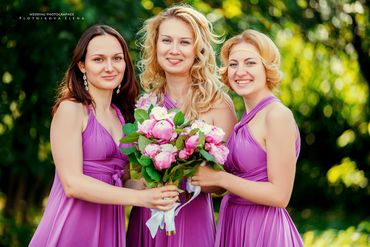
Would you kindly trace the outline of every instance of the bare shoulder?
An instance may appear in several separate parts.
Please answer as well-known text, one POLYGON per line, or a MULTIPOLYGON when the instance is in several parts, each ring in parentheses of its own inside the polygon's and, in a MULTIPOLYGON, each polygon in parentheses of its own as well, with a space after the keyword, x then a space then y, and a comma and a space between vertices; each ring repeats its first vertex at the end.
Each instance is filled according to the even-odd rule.
POLYGON ((53 117, 52 124, 55 125, 61 125, 67 128, 68 126, 81 127, 81 130, 85 128, 87 122, 88 116, 88 111, 86 107, 81 103, 72 101, 73 100, 65 100, 60 103, 60 104, 53 117))
POLYGON ((287 107, 281 103, 277 102, 276 103, 272 103, 270 107, 268 107, 266 114, 266 123, 267 127, 278 126, 292 128, 295 124, 295 120, 292 111, 287 107))
POLYGON ((84 105, 82 103, 71 101, 73 100, 65 100, 61 102, 58 108, 55 113, 55 115, 58 115, 64 117, 70 117, 72 118, 78 116, 83 116, 86 110, 85 109, 84 105))
POLYGON ((224 93, 224 97, 223 98, 218 100, 213 103, 212 108, 213 109, 230 109, 234 111, 234 107, 233 102, 231 98, 228 94, 224 93))

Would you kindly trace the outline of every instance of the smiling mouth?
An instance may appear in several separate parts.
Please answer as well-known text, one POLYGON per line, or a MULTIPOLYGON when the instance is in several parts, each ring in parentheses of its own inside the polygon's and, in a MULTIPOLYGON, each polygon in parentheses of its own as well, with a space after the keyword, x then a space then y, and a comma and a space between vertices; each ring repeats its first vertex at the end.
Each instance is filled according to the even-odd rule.
POLYGON ((178 64, 179 63, 183 61, 181 59, 177 59, 167 58, 167 61, 170 61, 168 62, 174 65, 178 64))
POLYGON ((116 76, 114 75, 112 76, 102 76, 103 79, 109 80, 113 80, 116 76))
POLYGON ((234 80, 236 84, 241 85, 249 84, 252 83, 252 80, 246 80, 242 79, 244 80, 234 80))

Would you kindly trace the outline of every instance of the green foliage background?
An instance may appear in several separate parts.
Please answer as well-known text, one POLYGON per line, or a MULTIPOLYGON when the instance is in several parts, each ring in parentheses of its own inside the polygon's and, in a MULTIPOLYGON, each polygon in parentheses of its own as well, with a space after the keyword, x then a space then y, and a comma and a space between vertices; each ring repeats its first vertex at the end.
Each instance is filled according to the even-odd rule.
MULTIPOLYGON (((248 28, 253 28, 269 34, 280 48, 283 59, 284 80, 277 94, 293 111, 301 131, 302 149, 298 163, 294 191, 288 208, 307 246, 370 246, 370 217, 369 212, 370 198, 369 175, 370 169, 370 105, 369 94, 370 72, 370 54, 369 1, 363 0, 222 0, 206 1, 184 1, 204 13, 213 23, 217 33, 228 38, 248 28)), ((99 1, 95 0, 11 1, 5 0, 0 3, 0 118, 0 246, 26 246, 41 217, 44 204, 52 183, 54 172, 49 143, 50 111, 54 101, 55 91, 69 63, 73 49, 79 37, 86 28, 97 23, 109 24, 119 30, 128 42, 133 60, 138 62, 139 52, 135 43, 136 35, 144 20, 178 1, 164 0, 119 1, 115 0, 99 1), (70 13, 69 17, 40 16, 38 20, 32 13, 70 13)), ((239 117, 243 111, 243 101, 233 94, 233 98, 239 117)), ((216 197, 215 206, 220 202, 216 197)))

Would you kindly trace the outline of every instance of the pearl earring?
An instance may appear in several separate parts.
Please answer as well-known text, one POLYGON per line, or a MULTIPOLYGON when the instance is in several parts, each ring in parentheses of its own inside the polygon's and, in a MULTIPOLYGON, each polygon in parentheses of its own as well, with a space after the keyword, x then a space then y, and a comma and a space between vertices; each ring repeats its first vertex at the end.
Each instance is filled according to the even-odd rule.
POLYGON ((117 88, 116 93, 119 94, 121 86, 121 83, 117 88))

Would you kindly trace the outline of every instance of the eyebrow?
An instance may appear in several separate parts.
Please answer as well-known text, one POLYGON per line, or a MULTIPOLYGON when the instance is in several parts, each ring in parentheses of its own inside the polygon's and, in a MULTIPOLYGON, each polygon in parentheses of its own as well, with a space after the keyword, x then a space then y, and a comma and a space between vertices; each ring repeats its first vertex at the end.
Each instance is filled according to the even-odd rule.
MULTIPOLYGON (((105 54, 101 54, 98 53, 94 54, 89 55, 91 56, 105 56, 105 54)), ((119 55, 123 55, 123 52, 121 52, 113 54, 113 56, 119 55)))
MULTIPOLYGON (((168 38, 172 38, 172 36, 164 34, 160 34, 160 36, 163 36, 168 38)), ((179 37, 182 39, 187 39, 191 40, 194 38, 188 37, 179 37)))
MULTIPOLYGON (((249 57, 245 59, 242 60, 245 61, 252 60, 253 59, 257 59, 257 57, 249 57)), ((236 59, 229 59, 229 63, 231 61, 239 61, 236 59)))

